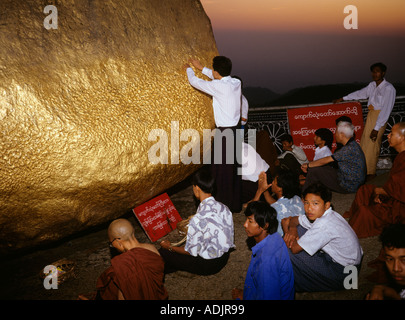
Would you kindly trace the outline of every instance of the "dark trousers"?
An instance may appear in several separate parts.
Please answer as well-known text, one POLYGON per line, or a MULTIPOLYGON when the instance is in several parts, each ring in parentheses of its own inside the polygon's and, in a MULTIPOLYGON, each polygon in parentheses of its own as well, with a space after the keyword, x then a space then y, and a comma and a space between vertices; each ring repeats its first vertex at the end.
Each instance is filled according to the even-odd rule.
POLYGON ((284 170, 291 171, 297 175, 298 176, 303 173, 301 169, 301 165, 298 161, 293 154, 289 153, 285 155, 284 158, 280 159, 279 160, 280 165, 280 169, 284 170))
POLYGON ((303 187, 303 191, 309 186, 313 183, 320 182, 332 191, 345 194, 349 192, 340 185, 338 179, 337 173, 337 169, 329 165, 325 165, 325 166, 309 168, 304 186, 303 187))
MULTIPOLYGON (((332 259, 327 253, 320 251, 311 256, 304 250, 296 254, 294 254, 289 250, 290 259, 293 267, 294 274, 295 290, 298 292, 317 292, 341 290, 344 289, 344 280, 347 275, 343 273, 345 268, 341 265, 333 261, 332 259)), ((300 238, 308 230, 299 225, 297 229, 300 238)))
POLYGON ((215 259, 205 259, 199 256, 195 257, 190 255, 186 255, 173 252, 163 248, 159 248, 159 252, 165 262, 165 274, 166 274, 178 271, 186 271, 194 274, 201 275, 210 275, 218 273, 227 264, 229 257, 229 252, 225 253, 220 257, 215 259))
POLYGON ((214 138, 214 140, 211 161, 211 167, 212 173, 216 181, 216 188, 215 199, 224 204, 233 212, 240 212, 242 209, 242 182, 241 175, 238 174, 238 168, 242 168, 238 161, 242 157, 237 157, 237 152, 242 152, 242 146, 237 147, 237 126, 233 127, 218 127, 216 133, 217 136, 224 134, 222 138, 214 138), (221 139, 221 143, 219 143, 219 139, 221 139), (223 156, 220 159, 219 155, 223 156))

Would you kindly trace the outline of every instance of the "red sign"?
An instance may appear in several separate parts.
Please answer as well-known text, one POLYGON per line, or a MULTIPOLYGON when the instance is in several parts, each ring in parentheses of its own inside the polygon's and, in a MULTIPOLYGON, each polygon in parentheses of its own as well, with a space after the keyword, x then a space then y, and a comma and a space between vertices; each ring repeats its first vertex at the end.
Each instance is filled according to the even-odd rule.
MULTIPOLYGON (((342 116, 347 116, 351 119, 355 129, 355 137, 357 142, 359 143, 363 130, 363 122, 362 107, 359 102, 351 102, 347 103, 335 104, 321 106, 290 109, 288 111, 288 116, 290 131, 295 145, 303 149, 305 152, 309 161, 312 161, 314 156, 316 146, 314 144, 315 131, 320 128, 326 128, 331 130, 333 134, 335 134, 336 128, 335 120, 342 116)), ((336 143, 334 140, 331 151, 333 152, 336 147, 336 143)))
POLYGON ((134 213, 150 240, 154 242, 176 229, 178 222, 182 221, 182 219, 174 206, 167 193, 165 193, 133 209, 134 213))

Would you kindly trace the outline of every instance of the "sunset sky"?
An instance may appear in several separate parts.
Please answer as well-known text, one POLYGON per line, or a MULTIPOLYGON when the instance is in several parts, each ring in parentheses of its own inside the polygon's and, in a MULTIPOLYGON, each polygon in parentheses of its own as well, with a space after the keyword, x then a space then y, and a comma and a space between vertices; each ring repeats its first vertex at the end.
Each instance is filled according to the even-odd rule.
POLYGON ((288 90, 309 85, 371 81, 369 67, 374 62, 381 61, 388 65, 387 81, 405 83, 405 4, 405 0, 238 0, 201 0, 205 10, 211 21, 220 54, 228 56, 234 61, 234 73, 242 77, 246 86, 259 86, 268 88, 278 93, 284 93, 288 90), (344 8, 349 5, 357 7, 358 29, 345 30, 344 21, 351 13, 344 13, 344 8))

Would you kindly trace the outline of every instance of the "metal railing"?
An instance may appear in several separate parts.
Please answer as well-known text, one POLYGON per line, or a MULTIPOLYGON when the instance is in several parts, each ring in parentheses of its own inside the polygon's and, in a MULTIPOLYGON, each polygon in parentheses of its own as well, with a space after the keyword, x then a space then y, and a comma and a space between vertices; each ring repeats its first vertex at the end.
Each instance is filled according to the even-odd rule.
MULTIPOLYGON (((289 126, 287 112, 288 109, 309 107, 321 106, 329 103, 323 103, 321 104, 299 105, 284 107, 281 106, 271 107, 253 108, 249 109, 249 118, 246 129, 266 130, 269 132, 270 136, 274 142, 276 147, 281 154, 282 150, 282 145, 280 139, 282 135, 289 132, 289 126)), ((397 96, 395 103, 388 122, 386 130, 383 136, 380 157, 390 157, 396 154, 395 150, 389 147, 387 136, 391 130, 392 126, 397 123, 405 121, 405 96, 397 96)), ((360 100, 362 107, 364 122, 368 113, 367 100, 360 100)))

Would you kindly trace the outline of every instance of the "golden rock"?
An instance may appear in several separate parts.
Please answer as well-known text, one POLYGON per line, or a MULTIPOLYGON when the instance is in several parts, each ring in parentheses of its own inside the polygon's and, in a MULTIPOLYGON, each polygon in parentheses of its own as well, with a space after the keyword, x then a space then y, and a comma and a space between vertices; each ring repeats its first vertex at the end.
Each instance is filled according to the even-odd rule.
POLYGON ((181 181, 197 169, 198 164, 151 164, 147 152, 156 142, 147 138, 153 129, 162 129, 170 135, 172 122, 178 122, 180 131, 191 128, 202 134, 203 129, 212 129, 214 125, 211 99, 189 86, 183 66, 189 58, 196 58, 206 65, 211 65, 213 57, 218 54, 210 22, 199 0, 114 0, 74 1, 1 0, 0 6, 0 252, 8 252, 54 241, 116 218, 181 181), (57 10, 44 12, 44 6, 53 4, 57 10), (57 28, 45 28, 45 22, 54 24, 57 28))

